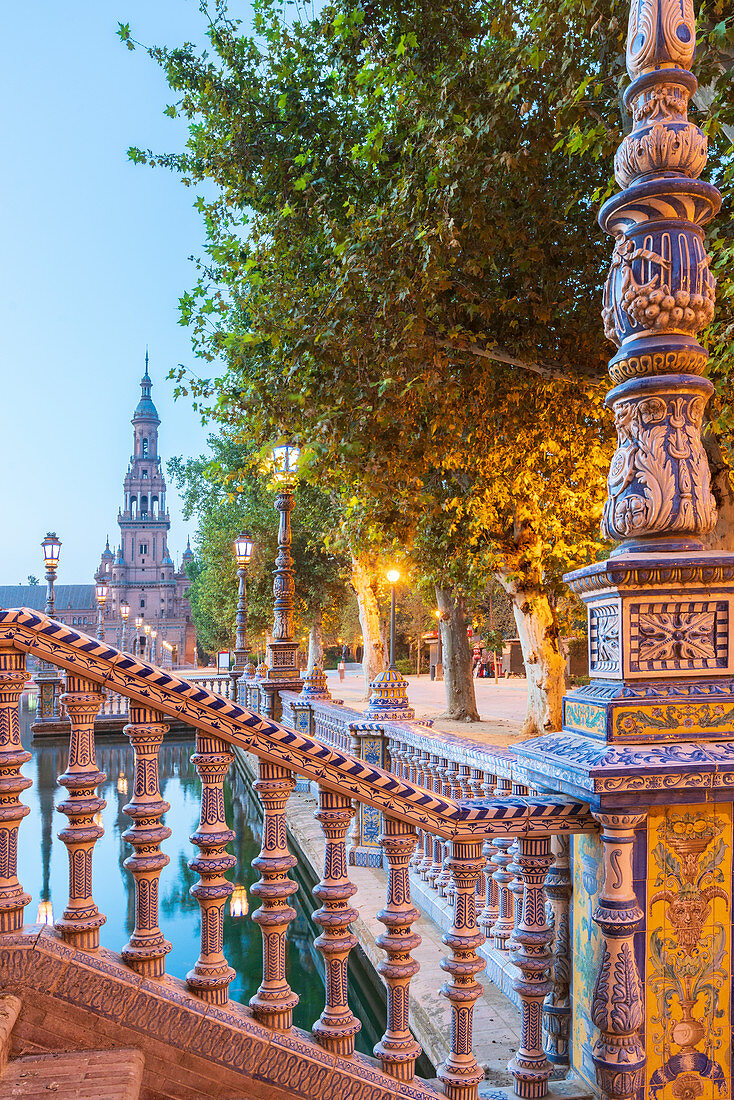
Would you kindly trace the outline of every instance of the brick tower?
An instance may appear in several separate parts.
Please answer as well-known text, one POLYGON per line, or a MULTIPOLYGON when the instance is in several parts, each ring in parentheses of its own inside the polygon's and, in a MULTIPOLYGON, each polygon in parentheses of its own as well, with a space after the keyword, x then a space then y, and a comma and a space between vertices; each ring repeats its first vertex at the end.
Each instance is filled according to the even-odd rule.
POLYGON ((157 645, 157 663, 163 663, 163 640, 175 647, 174 655, 179 665, 193 665, 195 657, 195 632, 187 597, 189 582, 185 567, 192 554, 188 545, 179 570, 175 568, 168 546, 170 517, 166 504, 166 485, 158 449, 158 431, 160 420, 151 396, 152 384, 146 350, 145 371, 140 383, 141 396, 132 418, 133 448, 124 482, 124 504, 118 515, 120 541, 117 553, 113 554, 107 542, 96 578, 106 580, 110 587, 105 613, 106 639, 114 644, 121 644, 122 630, 121 605, 126 600, 130 607, 125 649, 145 655, 150 652, 151 638, 142 633, 139 638, 133 622, 137 616, 143 616, 145 623, 158 632, 157 645))

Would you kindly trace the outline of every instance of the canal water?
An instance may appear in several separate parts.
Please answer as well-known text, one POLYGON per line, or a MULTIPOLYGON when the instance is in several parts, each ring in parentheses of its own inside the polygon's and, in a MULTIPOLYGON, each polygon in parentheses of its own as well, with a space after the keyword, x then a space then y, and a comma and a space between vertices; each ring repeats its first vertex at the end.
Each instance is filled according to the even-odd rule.
MULTIPOLYGON (((173 947, 167 958, 167 972, 182 979, 198 957, 200 936, 199 905, 189 892, 198 877, 187 864, 197 851, 188 839, 200 820, 200 782, 190 759, 193 749, 193 737, 165 741, 160 752, 162 794, 171 807, 164 819, 173 834, 161 847, 171 860, 160 880, 160 925, 173 947)), ((33 896, 25 919, 36 920, 40 905, 58 920, 68 897, 68 852, 56 835, 68 820, 54 808, 67 794, 55 781, 66 768, 68 746, 65 739, 33 741, 30 726, 35 717, 25 698, 21 718, 22 743, 34 755, 22 770, 34 783, 21 797, 31 810, 21 825, 19 837, 19 874, 24 887, 33 896)), ((133 790, 133 755, 127 738, 97 738, 97 764, 108 777, 99 792, 107 804, 100 814, 104 833, 94 848, 94 897, 107 920, 100 933, 102 945, 118 953, 134 929, 134 889, 132 877, 122 864, 132 850, 122 835, 132 822, 122 811, 133 790)), ((238 864, 230 876, 246 899, 226 908, 224 926, 224 951, 237 975, 229 988, 231 998, 244 1003, 255 993, 262 975, 262 943, 260 929, 250 916, 259 903, 249 892, 258 875, 251 863, 260 850, 261 808, 247 776, 232 766, 225 788, 226 817, 236 836, 231 848, 238 864)), ((312 868, 301 863, 292 873, 300 888, 292 901, 298 915, 288 930, 288 980, 301 999, 293 1015, 296 1026, 309 1030, 324 1006, 323 963, 312 942, 320 930, 310 919, 317 904, 309 892, 314 884, 312 868)), ((374 972, 369 972, 358 951, 352 951, 350 1001, 363 1026, 356 1045, 368 1054, 385 1028, 384 991, 374 972)))

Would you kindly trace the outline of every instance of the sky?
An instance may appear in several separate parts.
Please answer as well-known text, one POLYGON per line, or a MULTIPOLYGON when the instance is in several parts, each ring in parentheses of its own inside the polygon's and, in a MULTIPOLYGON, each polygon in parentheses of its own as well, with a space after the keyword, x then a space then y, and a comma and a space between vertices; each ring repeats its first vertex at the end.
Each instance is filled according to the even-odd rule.
MULTIPOLYGON (((204 233, 193 205, 195 194, 164 169, 135 166, 126 157, 130 144, 165 152, 183 147, 186 123, 162 116, 164 106, 175 99, 158 68, 142 50, 128 51, 116 35, 118 21, 130 23, 133 36, 146 45, 204 40, 197 0, 36 0, 31 4, 3 5, 0 13, 3 170, 0 176, 0 377, 3 411, 0 423, 0 516, 0 584, 25 583, 28 575, 43 576, 40 543, 47 530, 55 530, 62 541, 59 582, 91 583, 108 533, 114 546, 119 532, 116 519, 132 443, 130 418, 139 398, 147 344, 154 399, 162 422, 159 431, 161 457, 203 453, 207 431, 185 398, 174 401, 168 370, 179 362, 197 369, 187 330, 178 324, 177 299, 196 279, 190 256, 200 253, 204 233)), ((195 523, 184 524, 179 499, 169 484, 170 550, 177 564, 195 523)), ((246 18, 250 6, 242 0, 238 14, 246 18)))

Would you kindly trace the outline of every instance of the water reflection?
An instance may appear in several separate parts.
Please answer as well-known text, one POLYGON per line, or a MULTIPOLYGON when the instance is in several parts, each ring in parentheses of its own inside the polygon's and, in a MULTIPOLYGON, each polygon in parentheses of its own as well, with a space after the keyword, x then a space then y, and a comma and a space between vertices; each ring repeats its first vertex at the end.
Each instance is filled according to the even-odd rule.
MULTIPOLYGON (((173 946, 167 960, 167 972, 183 979, 199 953, 200 910, 188 889, 198 878, 187 865, 196 850, 188 839, 198 824, 200 808, 200 782, 190 759, 194 738, 166 741, 161 750, 161 790, 171 807, 164 820, 173 833, 161 846, 171 861, 161 874, 160 924, 173 946)), ((63 741, 31 743, 30 723, 34 716, 23 710, 21 720, 23 743, 34 755, 22 771, 34 782, 22 797, 31 812, 21 825, 19 840, 20 881, 33 898, 27 917, 52 922, 60 917, 68 896, 68 851, 56 836, 66 821, 54 808, 66 793, 55 782, 66 766, 67 746, 63 741)), ((134 929, 134 881, 122 863, 133 850, 121 836, 131 823, 123 811, 133 789, 133 755, 127 740, 98 740, 97 763, 107 778, 99 793, 108 803, 101 812, 101 823, 105 831, 94 849, 94 897, 107 919, 100 932, 101 944, 119 952, 134 929)), ((228 905, 224 925, 224 950, 237 975, 229 988, 231 998, 246 1003, 260 984, 262 968, 261 931, 248 915, 260 903, 248 893, 251 885, 259 877, 251 862, 260 850, 261 810, 245 776, 232 767, 225 789, 226 816, 236 834, 232 850, 238 861, 232 877, 237 889, 234 907, 228 905)), ((313 946, 314 926, 310 921, 310 869, 297 868, 301 889, 293 903, 299 916, 290 926, 288 940, 288 972, 290 984, 301 998, 293 1017, 298 1026, 309 1029, 323 1008, 324 996, 320 957, 313 946)), ((358 1049, 369 1051, 381 1028, 377 1023, 359 1036, 358 1049)))

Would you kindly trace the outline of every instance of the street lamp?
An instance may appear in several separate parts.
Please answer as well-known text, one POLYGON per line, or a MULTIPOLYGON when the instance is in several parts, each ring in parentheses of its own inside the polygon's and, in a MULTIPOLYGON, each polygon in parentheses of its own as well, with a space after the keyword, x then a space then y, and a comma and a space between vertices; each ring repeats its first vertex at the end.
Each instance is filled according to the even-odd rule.
POLYGON ((379 673, 370 684, 370 693, 365 715, 369 720, 388 721, 409 721, 415 717, 415 711, 409 704, 407 693, 407 682, 397 669, 395 659, 395 586, 400 578, 400 572, 393 568, 386 573, 391 587, 390 667, 379 673))
POLYGON ((157 637, 158 633, 156 629, 151 629, 152 647, 152 662, 155 664, 157 660, 157 637))
POLYGON ((97 637, 99 641, 105 641, 104 623, 103 619, 105 606, 109 591, 109 586, 106 582, 102 581, 96 584, 95 589, 95 593, 98 606, 97 637))
POLYGON ((143 615, 138 615, 134 620, 136 631, 134 646, 134 655, 140 655, 140 634, 143 624, 143 615))
POLYGON ((241 532, 234 541, 234 552, 237 565, 238 587, 238 598, 236 616, 235 662, 231 671, 232 689, 232 699, 237 702, 237 682, 243 674, 248 657, 247 626, 246 587, 247 577, 247 567, 252 558, 255 543, 249 534, 241 532))
POLYGON ((47 593, 45 613, 50 617, 54 617, 55 603, 55 595, 54 588, 56 571, 59 561, 61 542, 54 532, 48 532, 42 543, 43 554, 46 571, 45 578, 47 582, 47 593))
POLYGON ((127 624, 130 613, 130 607, 126 600, 123 600, 120 606, 120 611, 123 623, 121 637, 121 650, 125 652, 126 640, 127 624))
MULTIPOLYGON (((274 506, 280 514, 278 537, 278 550, 274 575, 274 622, 271 641, 268 646, 268 665, 267 680, 290 681, 294 690, 300 690, 301 682, 296 657, 298 644, 294 637, 293 623, 295 600, 295 585, 292 553, 291 514, 295 505, 294 488, 301 448, 291 441, 276 444, 272 449, 272 474, 278 486, 274 506)), ((277 692, 271 690, 265 692, 265 704, 268 717, 276 718, 275 708, 278 704, 275 697, 277 692)))
POLYGON ((146 659, 150 660, 150 637, 151 627, 149 624, 145 624, 143 628, 145 653, 146 659))
POLYGON ((390 569, 387 574, 387 578, 391 586, 391 608, 390 631, 390 660, 389 669, 396 672, 395 655, 395 610, 396 606, 395 597, 395 586, 400 578, 400 572, 396 569, 390 569))

